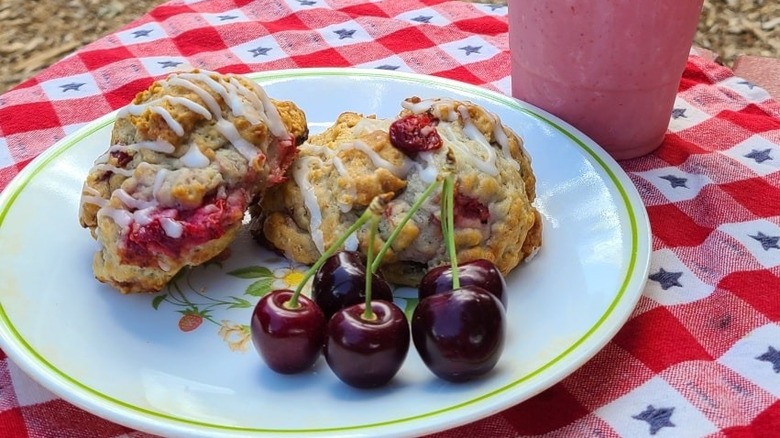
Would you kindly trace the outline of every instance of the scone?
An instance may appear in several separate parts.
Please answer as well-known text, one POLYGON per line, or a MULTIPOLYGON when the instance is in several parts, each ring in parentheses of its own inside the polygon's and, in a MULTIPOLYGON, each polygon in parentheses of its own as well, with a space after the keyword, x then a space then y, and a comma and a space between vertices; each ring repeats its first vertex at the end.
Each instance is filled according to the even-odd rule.
POLYGON ((117 114, 108 150, 96 160, 84 183, 81 200, 80 224, 90 230, 102 248, 93 257, 93 270, 97 279, 125 293, 159 291, 183 267, 201 264, 225 250, 237 233, 249 204, 261 196, 266 188, 284 181, 286 169, 295 157, 297 146, 306 139, 308 132, 304 113, 292 103, 272 100, 260 86, 242 76, 196 71, 173 74, 137 95, 133 102, 117 114))
MULTIPOLYGON (((333 126, 301 145, 298 156, 289 169, 290 177, 286 182, 269 189, 261 203, 253 208, 252 232, 258 240, 298 262, 311 264, 359 217, 375 196, 386 193, 394 194, 384 213, 375 247, 383 244, 403 216, 445 166, 448 154, 454 162, 455 188, 455 238, 459 263, 481 258, 493 261, 504 275, 536 252, 541 244, 541 218, 533 203, 535 196, 535 180, 530 158, 517 135, 502 124, 496 115, 473 103, 444 99, 423 100, 411 98, 403 102, 399 120, 415 115, 428 115, 419 120, 430 120, 430 126, 422 127, 422 131, 434 129, 440 138, 440 147, 426 151, 406 152, 393 145, 389 134, 393 120, 384 120, 349 112, 340 115, 333 126)), ((440 188, 422 207, 404 227, 383 260, 381 270, 388 281, 403 285, 416 285, 428 268, 448 262, 443 243, 440 220, 440 188)), ((366 252, 369 235, 364 228, 347 240, 345 249, 366 252)))

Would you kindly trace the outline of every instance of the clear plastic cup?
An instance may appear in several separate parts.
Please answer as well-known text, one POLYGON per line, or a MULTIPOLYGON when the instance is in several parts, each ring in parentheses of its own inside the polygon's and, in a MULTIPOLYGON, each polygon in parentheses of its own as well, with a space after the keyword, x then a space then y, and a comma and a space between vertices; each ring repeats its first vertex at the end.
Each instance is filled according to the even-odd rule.
POLYGON ((616 159, 628 159, 648 154, 660 146, 668 128, 675 98, 700 16, 703 0, 509 0, 509 36, 512 65, 512 96, 551 112, 573 125, 597 142, 616 159))

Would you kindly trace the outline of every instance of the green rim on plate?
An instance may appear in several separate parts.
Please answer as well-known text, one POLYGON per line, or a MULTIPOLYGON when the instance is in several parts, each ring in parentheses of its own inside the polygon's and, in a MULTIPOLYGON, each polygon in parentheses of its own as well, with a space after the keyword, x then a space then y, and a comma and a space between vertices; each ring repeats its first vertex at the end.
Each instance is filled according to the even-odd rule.
MULTIPOLYGON (((616 174, 602 157, 569 130, 543 115, 524 107, 516 100, 489 90, 450 80, 411 74, 400 74, 396 72, 368 71, 341 69, 304 69, 300 70, 252 74, 246 76, 260 83, 305 77, 341 76, 352 77, 384 78, 442 87, 468 95, 477 96, 516 111, 522 112, 539 120, 563 134, 587 154, 609 178, 619 194, 629 220, 631 240, 630 259, 619 290, 601 317, 578 339, 565 350, 547 363, 504 386, 461 403, 421 414, 387 421, 328 428, 286 429, 269 429, 217 424, 172 416, 130 404, 94 389, 80 382, 59 369, 34 349, 17 330, 0 301, 0 319, 18 344, 32 360, 49 370, 51 374, 84 393, 133 412, 157 420, 163 419, 187 425, 237 432, 276 433, 316 433, 346 431, 379 427, 413 421, 455 411, 493 397, 521 384, 551 368, 573 353, 607 321, 625 295, 637 268, 638 248, 638 232, 637 217, 627 191, 616 174)), ((114 116, 105 116, 61 143, 58 148, 24 170, 17 180, 13 181, 6 190, 11 189, 12 193, 3 193, 7 199, 0 212, 0 229, 4 224, 7 214, 20 194, 35 176, 65 152, 83 140, 114 121, 114 116)))

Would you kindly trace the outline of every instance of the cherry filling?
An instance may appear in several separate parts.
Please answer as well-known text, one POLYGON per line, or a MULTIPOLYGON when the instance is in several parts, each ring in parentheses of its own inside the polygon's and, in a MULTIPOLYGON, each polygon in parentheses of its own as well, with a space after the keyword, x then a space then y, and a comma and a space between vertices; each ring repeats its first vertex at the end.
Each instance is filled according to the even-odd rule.
POLYGON ((397 120, 392 123, 389 129, 389 133, 390 141, 392 145, 406 154, 412 156, 419 152, 437 149, 442 146, 442 140, 435 128, 440 120, 426 113, 408 115, 397 120))
POLYGON ((483 204, 476 199, 456 192, 454 199, 454 221, 456 226, 461 227, 466 227, 477 228, 481 225, 487 224, 490 217, 490 213, 488 207, 483 204))
POLYGON ((243 195, 220 199, 213 199, 196 209, 185 211, 173 209, 156 209, 146 215, 150 220, 142 225, 135 221, 131 222, 121 255, 124 263, 144 267, 157 265, 156 255, 164 254, 172 258, 178 258, 188 250, 224 235, 226 228, 242 218, 246 205, 243 195))
POLYGON ((109 154, 116 160, 116 167, 123 168, 131 161, 133 157, 125 151, 121 151, 117 150, 118 151, 113 151, 109 154))
POLYGON ((291 135, 289 139, 277 140, 275 147, 273 143, 269 148, 268 154, 270 171, 267 181, 269 187, 283 182, 287 180, 286 171, 296 156, 298 151, 297 146, 300 142, 291 135))

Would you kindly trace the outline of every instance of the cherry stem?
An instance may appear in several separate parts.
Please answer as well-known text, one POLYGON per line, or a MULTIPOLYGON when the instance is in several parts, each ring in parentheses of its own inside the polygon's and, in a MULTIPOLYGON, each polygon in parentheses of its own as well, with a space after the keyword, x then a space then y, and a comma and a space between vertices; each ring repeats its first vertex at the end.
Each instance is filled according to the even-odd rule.
MULTIPOLYGON (((296 309, 300 307, 299 301, 299 297, 304 287, 310 278, 315 274, 328 258, 338 251, 347 239, 355 232, 367 222, 373 218, 379 217, 373 208, 368 207, 361 215, 347 230, 342 236, 330 246, 306 272, 289 300, 283 304, 286 309, 296 309)), ((372 200, 372 205, 375 203, 372 200)))
POLYGON ((453 289, 458 289, 460 286, 454 228, 454 175, 451 173, 445 177, 442 190, 441 213, 442 232, 445 240, 445 247, 449 255, 452 275, 453 289))
POLYGON ((378 252, 374 261, 372 262, 368 262, 369 274, 372 274, 377 271, 385 254, 390 248, 406 224, 421 207, 425 201, 429 198, 436 188, 441 184, 441 180, 438 178, 432 182, 413 204, 410 209, 405 215, 394 229, 378 252))
MULTIPOLYGON (((365 309, 362 315, 362 320, 372 321, 376 319, 371 305, 372 299, 372 293, 373 273, 369 268, 369 272, 366 273, 365 288, 365 309)), ((367 248, 367 266, 371 266, 374 258, 374 243, 380 218, 378 215, 374 215, 370 220, 369 231, 369 236, 367 248)))

